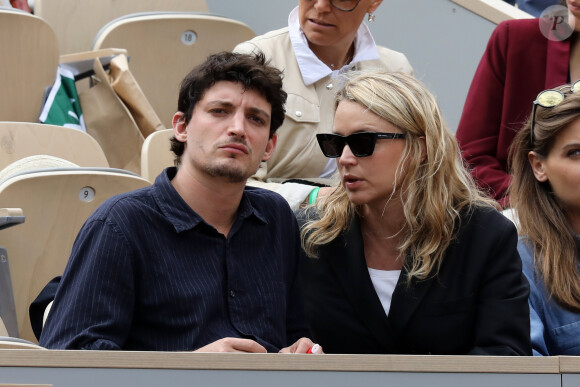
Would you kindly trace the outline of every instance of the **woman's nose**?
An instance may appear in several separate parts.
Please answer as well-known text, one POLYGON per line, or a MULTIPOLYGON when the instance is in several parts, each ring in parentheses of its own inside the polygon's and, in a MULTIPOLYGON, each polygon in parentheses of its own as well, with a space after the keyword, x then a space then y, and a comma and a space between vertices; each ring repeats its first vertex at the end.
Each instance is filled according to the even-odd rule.
POLYGON ((331 10, 332 6, 330 0, 314 0, 314 5, 313 5, 316 10, 320 12, 328 12, 331 10))
POLYGON ((357 158, 352 152, 348 144, 345 144, 345 145, 339 158, 338 162, 342 165, 352 164, 356 164, 356 163, 358 159, 357 158))

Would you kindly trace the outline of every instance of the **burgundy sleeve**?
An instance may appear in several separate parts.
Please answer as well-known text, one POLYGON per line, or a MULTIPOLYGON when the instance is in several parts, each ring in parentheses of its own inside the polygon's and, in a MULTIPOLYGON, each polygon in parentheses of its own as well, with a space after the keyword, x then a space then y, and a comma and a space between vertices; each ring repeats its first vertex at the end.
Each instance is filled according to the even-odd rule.
POLYGON ((491 194, 497 200, 501 200, 505 194, 509 183, 509 175, 506 167, 498 158, 498 144, 502 120, 507 54, 509 35, 508 24, 504 22, 495 29, 490 38, 486 49, 476 71, 468 93, 456 135, 462 152, 463 157, 480 187, 491 194))

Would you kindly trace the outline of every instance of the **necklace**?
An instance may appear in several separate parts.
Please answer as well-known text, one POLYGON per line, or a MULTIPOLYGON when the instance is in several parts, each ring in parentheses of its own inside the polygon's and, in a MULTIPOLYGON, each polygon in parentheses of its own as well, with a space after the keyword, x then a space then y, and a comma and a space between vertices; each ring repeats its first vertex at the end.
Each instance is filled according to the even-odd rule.
MULTIPOLYGON (((339 68, 341 68, 345 65, 351 62, 353 58, 354 54, 354 45, 353 43, 350 47, 342 64, 339 68)), ((334 70, 336 68, 335 64, 330 63, 330 68, 334 70)))

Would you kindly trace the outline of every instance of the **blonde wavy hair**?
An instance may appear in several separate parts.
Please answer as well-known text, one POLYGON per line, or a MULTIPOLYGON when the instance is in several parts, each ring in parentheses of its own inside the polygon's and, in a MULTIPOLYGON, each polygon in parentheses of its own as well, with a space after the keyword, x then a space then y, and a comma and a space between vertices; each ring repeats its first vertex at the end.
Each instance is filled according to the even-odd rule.
MULTIPOLYGON (((410 258, 405 264, 408 271, 407 283, 414 277, 421 280, 438 274, 446 250, 456 234, 461 210, 470 209, 475 205, 492 207, 494 202, 479 191, 463 164, 455 137, 447 128, 435 98, 422 83, 412 76, 373 70, 351 74, 337 96, 335 102, 335 109, 343 99, 356 102, 401 130, 406 134, 404 151, 396 173, 400 193, 398 197, 403 203, 405 222, 400 234, 402 238, 399 248, 400 257, 406 256, 410 258)), ((332 241, 348 228, 359 209, 349 201, 344 187, 341 183, 331 195, 317 203, 316 208, 320 218, 308 222, 302 231, 303 247, 308 256, 316 258, 318 247, 332 241)))
POLYGON ((519 232, 532 247, 535 270, 543 279, 547 292, 554 300, 565 308, 576 312, 580 312, 580 275, 578 271, 578 252, 574 238, 574 232, 563 208, 558 199, 553 193, 549 182, 539 182, 535 177, 528 159, 528 152, 533 151, 543 159, 548 156, 559 133, 580 117, 580 94, 570 94, 568 85, 559 89, 567 96, 560 104, 551 108, 537 107, 533 144, 530 136, 531 126, 531 116, 526 124, 517 134, 510 149, 509 162, 512 178, 508 191, 511 205, 516 211, 519 225, 519 232))

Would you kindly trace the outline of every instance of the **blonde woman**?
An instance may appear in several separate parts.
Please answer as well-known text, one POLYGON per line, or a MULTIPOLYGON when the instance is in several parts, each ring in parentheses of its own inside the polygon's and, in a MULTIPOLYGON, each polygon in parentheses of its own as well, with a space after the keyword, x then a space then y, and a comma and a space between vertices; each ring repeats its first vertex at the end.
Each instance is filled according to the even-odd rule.
POLYGON ((454 136, 447 129, 433 95, 412 76, 397 73, 365 72, 350 78, 337 96, 333 134, 318 134, 319 145, 327 157, 336 158, 341 182, 330 196, 319 199, 318 204, 299 214, 305 255, 300 264, 300 274, 308 322, 315 340, 329 353, 473 354, 490 355, 530 355, 528 286, 521 272, 521 261, 516 250, 517 234, 514 225, 495 210, 491 201, 479 192, 463 166, 454 136))
POLYGON ((510 156, 513 177, 509 190, 512 205, 517 213, 521 236, 518 247, 523 263, 523 270, 530 283, 530 294, 529 298, 531 327, 531 336, 534 355, 580 355, 580 277, 579 273, 580 229, 580 94, 573 94, 572 89, 580 93, 580 82, 576 82, 574 87, 568 85, 540 93, 534 104, 531 120, 515 137, 510 156))

